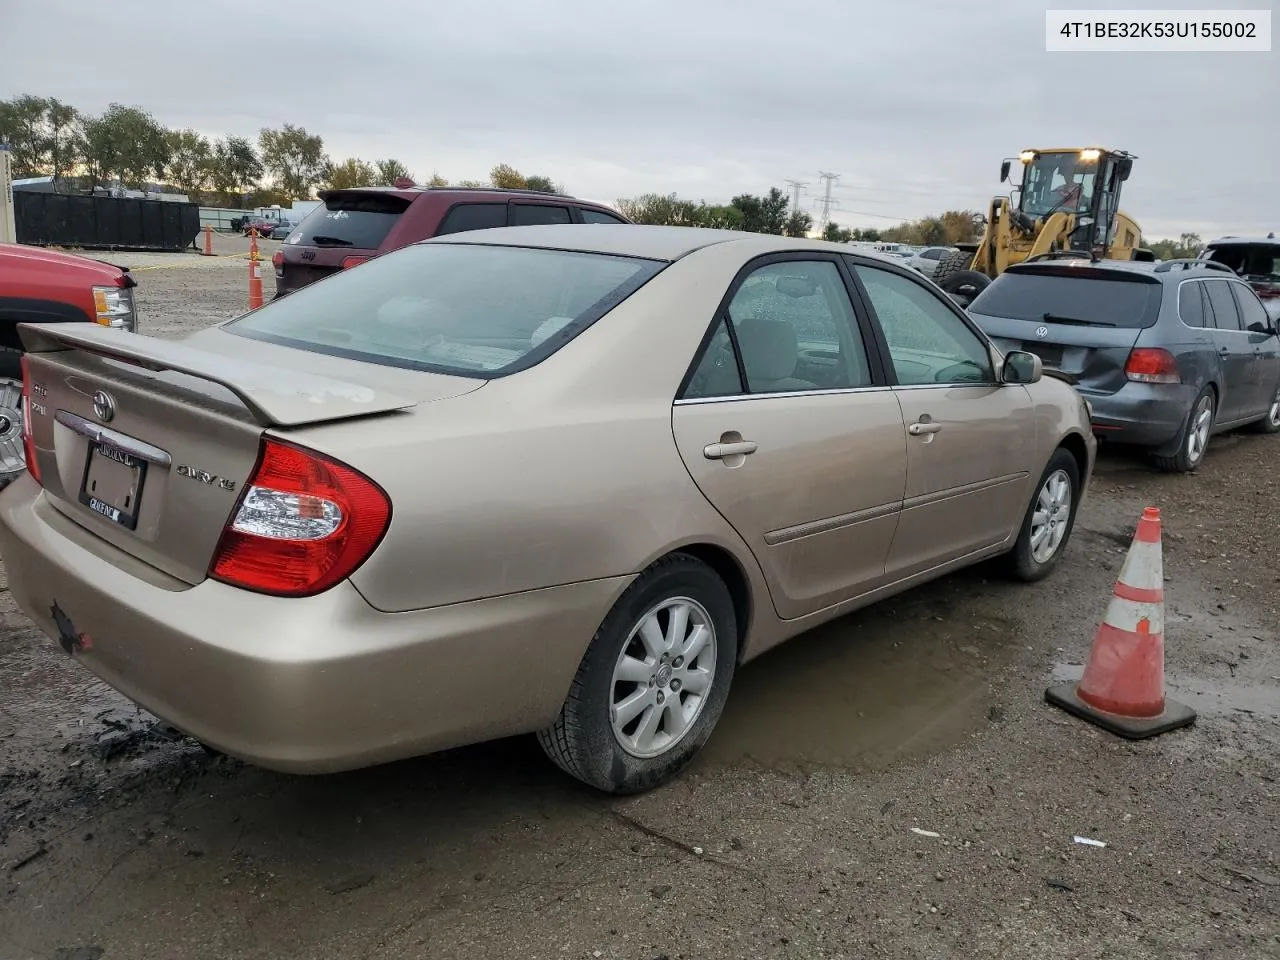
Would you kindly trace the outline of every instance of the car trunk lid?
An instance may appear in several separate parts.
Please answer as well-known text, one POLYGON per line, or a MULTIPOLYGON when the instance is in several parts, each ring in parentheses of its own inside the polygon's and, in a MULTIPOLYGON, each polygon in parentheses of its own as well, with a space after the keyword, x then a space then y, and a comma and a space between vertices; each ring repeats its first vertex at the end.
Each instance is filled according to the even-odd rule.
MULTIPOLYGON (((274 349, 269 365, 175 341, 161 340, 87 324, 19 325, 31 372, 32 425, 44 493, 61 513, 115 547, 191 585, 204 579, 226 524, 257 464, 263 432, 288 433, 339 420, 390 415, 415 405, 420 398, 309 371, 300 350, 292 367, 279 362, 291 351, 274 349)), ((436 382, 435 398, 475 390, 476 381, 421 375, 436 382)))
POLYGON ((390 192, 351 190, 326 192, 321 205, 306 216, 273 259, 278 294, 288 293, 377 255, 379 248, 397 222, 412 203, 412 198, 399 191, 390 192))
POLYGON ((1060 265, 1029 267, 1011 267, 976 298, 968 309, 973 318, 1002 351, 1021 350, 1038 355, 1046 368, 1066 374, 1084 392, 1113 393, 1126 383, 1125 364, 1141 333, 1156 322, 1164 290, 1158 278, 1138 271, 1060 265))

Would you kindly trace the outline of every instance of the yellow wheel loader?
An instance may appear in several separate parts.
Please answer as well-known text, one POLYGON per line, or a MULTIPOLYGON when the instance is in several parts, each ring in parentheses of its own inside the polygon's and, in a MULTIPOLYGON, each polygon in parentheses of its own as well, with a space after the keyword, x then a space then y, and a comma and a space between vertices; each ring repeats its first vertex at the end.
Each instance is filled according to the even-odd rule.
MULTIPOLYGON (((1032 259, 1073 258, 1152 261, 1155 255, 1139 246, 1142 232, 1136 222, 1119 209, 1121 186, 1129 178, 1135 156, 1123 151, 1091 147, 1079 149, 1023 150, 1018 158, 1022 168, 1021 182, 1013 187, 1009 196, 997 196, 992 199, 979 242, 960 245, 941 259, 931 279, 960 304, 966 307, 990 282, 1011 265, 1032 259)), ((1000 180, 1007 183, 1014 159, 1003 160, 1000 180)))

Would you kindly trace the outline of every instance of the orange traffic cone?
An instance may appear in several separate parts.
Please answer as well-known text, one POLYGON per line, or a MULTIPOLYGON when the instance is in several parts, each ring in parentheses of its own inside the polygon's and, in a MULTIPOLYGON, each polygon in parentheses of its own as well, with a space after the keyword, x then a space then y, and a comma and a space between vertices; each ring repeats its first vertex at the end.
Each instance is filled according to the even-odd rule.
POLYGON ((263 305, 262 271, 261 262, 256 256, 251 256, 249 263, 249 309, 255 309, 263 305))
POLYGON ((208 224, 204 228, 204 247, 202 255, 207 256, 213 256, 212 237, 212 226, 208 224))
POLYGON ((1118 579, 1103 623, 1096 633, 1088 663, 1079 684, 1061 684, 1045 690, 1046 701, 1118 735, 1137 741, 1194 723, 1197 714, 1191 708, 1164 697, 1164 647, 1163 578, 1160 513, 1152 506, 1145 510, 1118 579))

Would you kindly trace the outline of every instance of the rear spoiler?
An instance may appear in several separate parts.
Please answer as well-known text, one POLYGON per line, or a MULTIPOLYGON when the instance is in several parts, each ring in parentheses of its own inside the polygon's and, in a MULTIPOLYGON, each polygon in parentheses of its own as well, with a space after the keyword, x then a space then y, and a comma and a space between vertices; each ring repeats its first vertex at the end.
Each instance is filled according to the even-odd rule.
POLYGON ((175 342, 88 323, 20 323, 17 328, 24 347, 31 354, 50 353, 73 349, 121 361, 153 371, 174 371, 222 386, 237 397, 261 426, 291 427, 395 411, 417 405, 417 401, 348 382, 224 356, 175 342))

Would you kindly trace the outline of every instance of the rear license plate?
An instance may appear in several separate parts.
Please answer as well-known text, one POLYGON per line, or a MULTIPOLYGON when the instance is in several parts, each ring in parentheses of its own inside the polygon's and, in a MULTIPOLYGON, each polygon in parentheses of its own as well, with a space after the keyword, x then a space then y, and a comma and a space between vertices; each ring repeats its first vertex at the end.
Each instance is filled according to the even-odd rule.
POLYGON ((1063 359, 1063 346, 1036 342, 1028 342, 1023 344, 1023 350, 1039 356, 1043 365, 1056 368, 1061 366, 1063 359))
POLYGON ((130 530, 136 529, 141 495, 148 463, 109 444, 95 441, 90 443, 84 478, 79 501, 103 517, 130 530))

